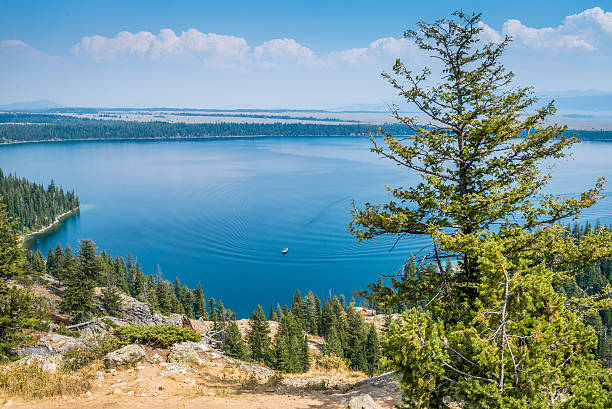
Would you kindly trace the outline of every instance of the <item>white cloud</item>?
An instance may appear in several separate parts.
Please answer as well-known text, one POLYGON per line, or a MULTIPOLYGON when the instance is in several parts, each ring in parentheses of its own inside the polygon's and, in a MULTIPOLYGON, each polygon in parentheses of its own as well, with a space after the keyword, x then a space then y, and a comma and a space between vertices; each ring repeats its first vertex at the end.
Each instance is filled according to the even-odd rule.
POLYGON ((59 60, 59 57, 46 54, 33 47, 27 43, 23 41, 19 40, 4 40, 0 42, 0 50, 11 52, 16 52, 38 60, 43 60, 49 62, 55 62, 59 60))
POLYGON ((582 50, 591 52, 597 50, 602 44, 606 44, 612 36, 612 12, 606 12, 599 7, 594 7, 583 12, 565 17, 562 24, 556 27, 548 27, 536 28, 527 26, 517 19, 510 19, 505 22, 500 33, 481 21, 479 25, 483 30, 480 36, 487 41, 498 42, 506 35, 511 36, 518 47, 539 50, 549 50, 560 52, 574 50, 582 50))
POLYGON ((593 7, 595 8, 587 9, 580 13, 566 17, 564 21, 566 26, 571 27, 579 27, 582 25, 594 25, 609 34, 612 34, 612 12, 606 12, 599 7, 593 7))
MULTIPOLYGON (((73 53, 88 56, 97 61, 110 60, 130 56, 158 60, 198 60, 213 66, 243 68, 251 66, 276 67, 291 65, 300 65, 312 67, 332 67, 345 64, 360 65, 386 63, 391 58, 416 58, 420 51, 411 39, 388 37, 375 40, 365 47, 340 50, 319 56, 311 49, 291 38, 272 39, 254 47, 250 46, 244 38, 235 36, 201 32, 193 28, 178 35, 171 29, 162 29, 157 35, 144 31, 133 33, 124 30, 113 37, 96 35, 84 37, 72 49, 73 53)), ((597 6, 566 17, 558 27, 530 27, 515 19, 506 20, 501 30, 496 30, 483 22, 479 22, 482 39, 488 42, 499 42, 507 35, 513 37, 516 49, 550 50, 557 52, 574 50, 592 52, 604 45, 609 45, 612 38, 612 12, 607 12, 597 6)))
POLYGON ((125 31, 120 32, 114 37, 109 38, 97 35, 85 37, 71 49, 74 54, 84 54, 96 60, 111 60, 121 57, 133 55, 155 59, 192 58, 200 58, 205 62, 212 65, 222 65, 229 62, 246 58, 249 52, 249 46, 243 38, 212 33, 202 33, 195 29, 191 29, 177 36, 173 30, 163 28, 157 35, 144 31, 139 32, 135 34, 125 31))
POLYGON ((502 35, 501 35, 494 29, 483 22, 479 20, 478 27, 482 29, 480 36, 483 41, 495 43, 500 43, 503 39, 502 35))
POLYGON ((589 51, 595 50, 596 46, 582 33, 577 33, 572 30, 567 30, 567 26, 560 26, 556 28, 544 27, 546 28, 534 28, 526 26, 518 20, 513 19, 505 22, 503 26, 503 33, 512 37, 516 44, 529 48, 538 49, 551 49, 561 51, 571 49, 583 49, 589 51))
POLYGON ((284 62, 294 62, 298 64, 309 65, 321 65, 322 63, 312 50, 300 44, 293 39, 274 39, 266 42, 254 48, 254 56, 257 62, 265 66, 276 66, 284 62))
POLYGON ((416 47, 412 41, 406 39, 389 37, 378 39, 370 43, 368 47, 342 50, 318 57, 314 51, 291 38, 273 39, 251 48, 244 38, 234 36, 211 33, 206 34, 192 28, 178 36, 171 29, 163 29, 156 35, 146 31, 135 33, 122 31, 112 38, 96 35, 83 37, 79 43, 72 47, 72 52, 77 55, 85 55, 97 61, 106 61, 131 56, 154 59, 200 59, 209 65, 220 66, 232 66, 238 64, 271 67, 293 64, 315 67, 329 67, 339 63, 360 64, 372 63, 383 57, 400 57, 415 53, 416 47))
POLYGON ((329 59, 338 60, 354 65, 370 63, 384 57, 392 57, 394 58, 407 56, 416 54, 417 49, 416 45, 410 40, 403 38, 397 39, 393 37, 386 37, 371 42, 367 48, 355 48, 334 52, 329 55, 329 59))

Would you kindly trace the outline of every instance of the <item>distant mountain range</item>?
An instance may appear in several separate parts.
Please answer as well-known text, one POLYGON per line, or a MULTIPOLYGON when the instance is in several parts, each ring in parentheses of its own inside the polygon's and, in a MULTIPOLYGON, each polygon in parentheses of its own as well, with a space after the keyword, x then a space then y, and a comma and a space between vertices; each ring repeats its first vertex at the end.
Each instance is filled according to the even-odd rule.
POLYGON ((38 112, 45 111, 49 109, 59 108, 62 106, 54 102, 46 99, 31 101, 18 102, 14 102, 9 104, 4 105, 0 105, 0 111, 9 111, 32 112, 38 112))
MULTIPOLYGON (((612 92, 593 90, 584 90, 576 91, 569 90, 565 91, 546 92, 538 94, 542 104, 554 99, 556 107, 560 112, 567 111, 581 111, 581 113, 592 113, 606 111, 612 111, 612 92)), ((257 111, 266 112, 286 112, 290 111, 311 112, 337 112, 341 111, 362 112, 389 112, 389 105, 394 102, 405 112, 416 111, 415 107, 407 106, 400 101, 385 102, 356 104, 334 106, 327 109, 276 109, 247 107, 228 109, 208 109, 204 111, 220 111, 253 112, 257 111)), ((65 111, 71 110, 57 103, 46 99, 41 100, 16 102, 0 106, 0 111, 39 112, 61 108, 65 111)), ((161 108, 122 108, 128 110, 155 110, 161 108)), ((167 110, 191 110, 186 107, 181 109, 163 108, 167 110)), ((86 108, 72 108, 79 111, 86 108)), ((117 107, 112 109, 122 110, 117 107)), ((101 108, 92 108, 96 110, 101 108)))

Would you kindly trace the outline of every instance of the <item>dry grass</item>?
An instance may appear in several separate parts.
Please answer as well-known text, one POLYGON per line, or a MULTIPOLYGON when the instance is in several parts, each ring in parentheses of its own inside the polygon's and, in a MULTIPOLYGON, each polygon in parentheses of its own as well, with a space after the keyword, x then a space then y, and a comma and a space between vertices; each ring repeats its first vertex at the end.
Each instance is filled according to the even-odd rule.
POLYGON ((316 357, 316 365, 317 369, 324 371, 334 371, 342 373, 346 373, 350 371, 346 364, 342 359, 335 355, 331 354, 329 355, 321 355, 316 357))
POLYGON ((0 392, 6 397, 19 397, 27 400, 64 395, 79 395, 91 389, 90 377, 85 373, 78 373, 68 374, 59 372, 51 373, 42 370, 40 366, 36 364, 24 365, 14 364, 0 368, 0 392))

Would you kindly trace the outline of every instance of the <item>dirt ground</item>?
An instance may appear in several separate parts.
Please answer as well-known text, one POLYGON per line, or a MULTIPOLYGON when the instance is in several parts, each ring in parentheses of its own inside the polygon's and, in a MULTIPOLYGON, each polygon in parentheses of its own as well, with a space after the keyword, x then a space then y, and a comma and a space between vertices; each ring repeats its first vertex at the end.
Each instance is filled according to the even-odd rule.
POLYGON ((123 408, 127 409, 164 408, 240 409, 244 408, 275 409, 300 408, 345 408, 352 394, 367 393, 384 409, 392 409, 397 402, 398 396, 382 389, 369 387, 351 389, 353 385, 365 377, 356 373, 344 371, 322 371, 314 369, 305 374, 286 375, 281 377, 272 376, 268 373, 260 373, 222 358, 201 364, 196 364, 177 370, 175 366, 144 362, 133 368, 110 371, 105 371, 100 362, 89 368, 86 374, 92 384, 90 390, 78 396, 61 396, 39 400, 25 401, 16 398, 0 400, 1 407, 44 409, 66 408, 73 409, 123 408))

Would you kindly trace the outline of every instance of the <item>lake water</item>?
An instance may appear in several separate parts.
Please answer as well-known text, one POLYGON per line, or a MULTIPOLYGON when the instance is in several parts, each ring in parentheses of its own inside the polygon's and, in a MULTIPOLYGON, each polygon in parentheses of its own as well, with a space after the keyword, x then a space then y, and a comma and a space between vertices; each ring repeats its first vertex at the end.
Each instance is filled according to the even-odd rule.
MULTIPOLYGON (((0 146, 0 168, 46 185, 52 178, 65 188, 75 189, 84 208, 79 215, 69 218, 57 228, 32 242, 31 246, 45 253, 58 242, 77 248, 79 238, 92 238, 99 247, 114 255, 132 254, 142 265, 146 273, 153 273, 159 264, 166 279, 177 276, 191 287, 201 281, 206 297, 222 298, 225 305, 245 317, 260 303, 268 310, 270 303, 289 303, 296 288, 305 293, 309 288, 324 298, 329 292, 350 296, 383 273, 394 273, 411 253, 427 243, 421 239, 406 239, 389 254, 394 239, 384 238, 359 244, 347 231, 352 198, 358 203, 383 201, 388 198, 384 185, 408 185, 417 181, 416 177, 369 152, 370 143, 367 138, 237 138, 179 141, 152 141, 66 142, 0 146), (290 250, 284 257, 280 250, 286 247, 290 250)), ((574 160, 560 162, 548 191, 558 193, 575 193, 589 188, 599 176, 612 177, 612 143, 582 143, 574 148, 574 160)), ((582 218, 600 219, 602 223, 612 223, 612 199, 606 198, 582 218)))

